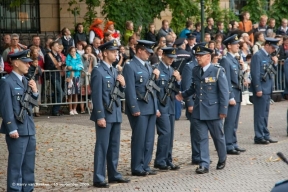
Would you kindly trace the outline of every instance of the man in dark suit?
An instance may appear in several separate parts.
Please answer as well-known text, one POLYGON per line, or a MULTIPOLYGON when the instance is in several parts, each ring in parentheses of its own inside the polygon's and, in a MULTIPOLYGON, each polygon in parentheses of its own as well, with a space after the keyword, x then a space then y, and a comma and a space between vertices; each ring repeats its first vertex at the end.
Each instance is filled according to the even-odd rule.
POLYGON ((193 76, 192 83, 189 89, 176 95, 176 100, 181 100, 195 94, 195 98, 192 116, 192 122, 195 128, 198 142, 200 158, 199 166, 196 170, 196 174, 204 174, 209 172, 210 159, 209 154, 209 141, 208 130, 209 130, 214 142, 215 147, 217 151, 219 159, 216 169, 220 170, 224 168, 226 163, 226 156, 225 137, 222 129, 223 127, 223 118, 226 118, 227 113, 229 98, 228 83, 224 71, 222 67, 211 64, 211 58, 212 50, 203 46, 198 46, 195 53, 199 65, 193 68, 193 76))
POLYGON ((224 131, 226 144, 227 154, 238 155, 242 152, 247 151, 244 149, 239 147, 237 141, 237 132, 240 112, 242 99, 242 92, 243 78, 242 68, 240 65, 239 61, 235 58, 235 54, 239 52, 239 41, 236 33, 235 35, 232 36, 225 39, 223 43, 227 46, 228 52, 221 60, 220 65, 224 68, 228 83, 229 87, 229 102, 228 113, 224 125, 224 131))
POLYGON ((151 48, 154 44, 154 42, 143 40, 138 40, 138 44, 136 46, 136 53, 130 62, 125 65, 123 72, 125 78, 126 84, 125 95, 126 101, 126 105, 125 109, 132 129, 131 150, 131 171, 133 176, 138 176, 155 175, 157 172, 150 169, 149 164, 152 158, 153 149, 155 132, 156 117, 156 113, 159 115, 160 112, 158 111, 156 94, 154 90, 147 92, 147 84, 150 78, 155 75, 157 80, 159 76, 159 70, 155 69, 153 70, 147 62, 149 56, 154 52, 151 48), (144 97, 148 92, 148 96, 145 102, 144 97))
POLYGON ((276 67, 278 63, 278 59, 276 55, 272 57, 269 55, 279 48, 277 44, 279 40, 272 38, 265 38, 265 43, 263 48, 258 51, 252 56, 251 65, 251 78, 252 76, 251 86, 253 94, 254 119, 254 129, 255 133, 254 140, 255 144, 264 144, 275 143, 279 142, 270 137, 270 133, 268 129, 268 119, 270 104, 271 95, 273 88, 273 78, 271 73, 266 74, 266 70, 272 63, 272 67, 276 67))
POLYGON ((28 88, 28 86, 31 87, 33 94, 30 95, 31 99, 37 100, 38 94, 37 87, 35 81, 33 80, 28 81, 24 76, 28 71, 30 64, 27 62, 31 62, 29 49, 9 55, 13 69, 11 73, 3 77, 0 82, 1 91, 0 98, 0 111, 3 119, 0 132, 6 135, 6 141, 9 153, 7 175, 7 192, 18 191, 23 191, 28 192, 33 191, 35 180, 34 176, 36 143, 35 132, 35 127, 32 115, 31 114, 33 106, 30 102, 27 108, 24 109, 24 117, 22 122, 17 119, 22 107, 20 102, 28 88))
POLYGON ((121 104, 119 96, 112 104, 112 111, 108 108, 111 101, 111 92, 115 86, 116 82, 118 81, 119 90, 123 93, 125 86, 125 81, 123 76, 116 71, 112 64, 116 59, 118 49, 116 40, 112 40, 98 47, 103 52, 103 60, 101 60, 99 65, 93 69, 91 77, 91 82, 93 109, 90 119, 95 122, 96 130, 96 140, 94 156, 94 169, 93 186, 101 188, 108 188, 109 184, 105 182, 106 164, 107 160, 108 183, 127 183, 131 180, 124 179, 120 173, 117 170, 119 155, 120 139, 121 121, 122 123, 121 104), (118 101, 119 105, 116 105, 118 101))
POLYGON ((160 72, 160 77, 156 83, 161 89, 159 93, 157 93, 158 100, 157 105, 158 103, 158 108, 160 112, 160 116, 157 116, 156 124, 158 137, 156 156, 154 163, 154 168, 158 168, 161 170, 178 170, 180 167, 177 165, 173 164, 172 152, 174 135, 175 115, 175 106, 174 102, 175 98, 175 93, 178 93, 173 89, 171 94, 167 96, 165 100, 163 100, 164 96, 167 92, 166 88, 173 75, 175 78, 174 82, 171 81, 171 83, 175 84, 174 86, 179 89, 181 81, 181 77, 179 72, 170 67, 173 62, 174 58, 178 57, 176 56, 176 49, 171 47, 165 47, 167 48, 162 48, 163 52, 162 58, 158 68, 160 72))

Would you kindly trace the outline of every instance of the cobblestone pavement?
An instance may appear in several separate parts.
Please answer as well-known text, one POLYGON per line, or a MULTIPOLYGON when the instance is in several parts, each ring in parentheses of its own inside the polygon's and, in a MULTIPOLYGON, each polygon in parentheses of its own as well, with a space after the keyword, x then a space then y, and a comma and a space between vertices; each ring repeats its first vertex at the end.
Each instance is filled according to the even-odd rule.
MULTIPOLYGON (((93 170, 93 158, 95 139, 95 134, 94 123, 89 120, 89 115, 85 115, 54 117, 42 116, 36 119, 37 139, 36 172, 36 183, 35 192, 55 191, 59 192, 80 191, 176 191, 209 192, 266 192, 270 191, 276 181, 288 178, 288 166, 277 159, 276 153, 280 151, 288 156, 288 140, 286 132, 286 112, 288 102, 282 102, 271 105, 269 123, 269 128, 272 136, 280 141, 279 143, 266 145, 253 145, 253 106, 243 106, 239 125, 238 138, 240 146, 248 150, 239 156, 228 156, 227 165, 224 170, 216 170, 216 166, 218 159, 212 139, 210 141, 210 153, 212 161, 209 174, 199 175, 195 174, 196 166, 190 165, 191 159, 191 152, 189 130, 189 121, 185 119, 183 112, 180 121, 176 121, 174 148, 174 163, 181 165, 181 169, 177 171, 159 172, 156 176, 138 177, 132 177, 129 170, 130 164, 130 148, 131 130, 126 115, 122 126, 120 156, 118 169, 126 177, 131 177, 131 183, 127 184, 117 184, 111 185, 109 189, 97 189, 92 186, 93 170)), ((5 191, 6 185, 7 149, 4 136, 0 135, 0 192, 5 191)))

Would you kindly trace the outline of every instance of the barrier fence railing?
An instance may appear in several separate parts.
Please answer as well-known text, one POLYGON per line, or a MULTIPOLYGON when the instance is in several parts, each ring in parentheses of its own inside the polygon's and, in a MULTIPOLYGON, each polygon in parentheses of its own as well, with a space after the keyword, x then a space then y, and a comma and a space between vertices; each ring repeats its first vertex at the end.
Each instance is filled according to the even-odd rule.
MULTIPOLYGON (((90 114, 90 107, 91 100, 89 100, 89 96, 90 92, 88 86, 90 86, 90 74, 82 70, 80 77, 74 77, 73 81, 72 78, 67 76, 66 71, 56 70, 44 70, 42 75, 44 80, 43 82, 45 91, 42 94, 43 97, 41 105, 56 105, 79 104, 85 104, 89 114, 90 114), (72 101, 73 98, 77 101, 72 101)), ((72 72, 74 71, 69 71, 72 72)))
MULTIPOLYGON (((42 89, 40 95, 41 100, 39 105, 42 106, 63 105, 76 104, 84 104, 90 115, 91 111, 89 106, 92 106, 91 101, 89 98, 90 90, 88 86, 90 86, 90 74, 84 71, 81 71, 81 76, 77 78, 76 82, 74 79, 73 85, 70 87, 71 83, 69 84, 70 77, 67 76, 66 71, 58 70, 43 70, 42 75, 42 89), (78 87, 75 93, 75 87, 78 87), (76 101, 73 101, 73 96, 76 101)), ((0 72, 0 78, 8 74, 5 72, 0 72)), ((1 90, 0 93, 1 95, 1 90)))

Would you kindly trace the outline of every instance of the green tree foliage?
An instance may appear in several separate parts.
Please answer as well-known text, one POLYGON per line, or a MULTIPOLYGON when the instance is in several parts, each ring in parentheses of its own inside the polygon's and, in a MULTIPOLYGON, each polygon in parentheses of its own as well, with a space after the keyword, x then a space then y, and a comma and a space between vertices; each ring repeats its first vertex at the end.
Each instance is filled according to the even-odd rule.
POLYGON ((76 25, 77 20, 77 16, 80 15, 80 7, 77 0, 70 0, 68 3, 69 7, 68 7, 67 11, 71 12, 71 13, 74 17, 74 25, 76 25))
POLYGON ((97 12, 95 11, 96 7, 100 6, 100 0, 78 0, 81 2, 85 1, 85 2, 87 6, 87 10, 84 16, 84 23, 83 23, 85 31, 86 31, 93 21, 97 16, 97 12))
MULTIPOLYGON (((262 15, 267 14, 267 0, 247 0, 247 4, 241 9, 242 13, 244 11, 248 11, 250 14, 250 18, 253 23, 258 22, 261 16, 262 15)), ((286 0, 281 0, 284 1, 286 0)))
POLYGON ((168 3, 169 8, 172 12, 172 18, 170 26, 174 31, 176 34, 180 34, 178 33, 185 28, 185 24, 187 20, 192 18, 200 14, 200 11, 198 5, 200 5, 196 2, 192 0, 177 0, 179 1, 171 0, 167 0, 167 5, 168 3))
POLYGON ((141 25, 143 26, 143 29, 148 27, 149 23, 153 22, 154 18, 160 18, 160 15, 161 11, 165 10, 166 6, 166 3, 161 1, 162 0, 141 0, 137 1, 133 0, 104 0, 104 3, 102 13, 108 21, 109 20, 110 20, 116 23, 116 28, 122 32, 122 34, 125 30, 125 22, 130 20, 134 22, 134 27, 137 28, 141 25))
POLYGON ((286 0, 275 0, 273 5, 271 6, 270 10, 269 15, 271 18, 275 18, 276 22, 276 26, 280 27, 279 26, 281 25, 281 21, 283 17, 284 18, 288 19, 287 10, 288 5, 288 1, 286 0))

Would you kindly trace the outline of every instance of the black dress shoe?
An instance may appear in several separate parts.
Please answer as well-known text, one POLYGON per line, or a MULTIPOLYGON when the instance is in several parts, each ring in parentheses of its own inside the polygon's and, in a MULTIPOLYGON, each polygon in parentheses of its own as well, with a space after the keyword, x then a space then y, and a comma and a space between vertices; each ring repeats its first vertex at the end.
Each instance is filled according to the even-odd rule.
POLYGON ((109 183, 129 183, 130 181, 130 179, 124 178, 123 177, 115 180, 110 180, 109 183))
POLYGON ((147 173, 149 174, 147 175, 157 175, 157 171, 153 170, 149 170, 147 173))
POLYGON ((142 171, 144 172, 132 172, 132 176, 144 176, 148 175, 148 172, 142 171))
POLYGON ((246 150, 246 149, 238 147, 236 148, 235 149, 235 150, 241 152, 245 152, 246 150))
POLYGON ((93 183, 93 186, 99 188, 109 188, 109 184, 107 182, 103 181, 104 182, 97 182, 93 183))
POLYGON ((270 142, 268 140, 262 139, 260 140, 254 141, 255 144, 269 144, 270 142))
POLYGON ((196 169, 196 173, 199 174, 204 174, 209 172, 209 169, 208 169, 204 167, 200 166, 196 169))
POLYGON ((226 159, 225 161, 221 163, 219 161, 217 164, 216 169, 219 170, 224 169, 224 168, 226 164, 226 159))
POLYGON ((240 155, 240 151, 238 151, 234 149, 233 150, 229 150, 228 149, 227 154, 236 155, 240 155))
POLYGON ((160 170, 169 170, 169 166, 165 165, 160 165, 154 164, 154 168, 158 168, 160 170))
POLYGON ((270 139, 267 140, 271 143, 278 143, 278 141, 276 140, 274 140, 270 138, 270 139))
POLYGON ((175 165, 172 163, 169 164, 170 170, 179 170, 180 168, 180 166, 176 165, 175 165))

